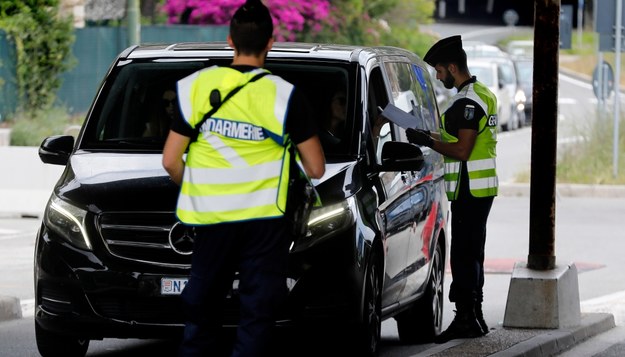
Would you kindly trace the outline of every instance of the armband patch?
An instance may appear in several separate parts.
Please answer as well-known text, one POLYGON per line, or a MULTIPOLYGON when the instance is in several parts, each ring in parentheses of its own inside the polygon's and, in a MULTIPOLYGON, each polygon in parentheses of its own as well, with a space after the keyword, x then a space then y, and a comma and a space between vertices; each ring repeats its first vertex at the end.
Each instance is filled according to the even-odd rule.
POLYGON ((471 120, 474 118, 475 108, 473 105, 466 105, 464 111, 464 118, 467 120, 471 120))

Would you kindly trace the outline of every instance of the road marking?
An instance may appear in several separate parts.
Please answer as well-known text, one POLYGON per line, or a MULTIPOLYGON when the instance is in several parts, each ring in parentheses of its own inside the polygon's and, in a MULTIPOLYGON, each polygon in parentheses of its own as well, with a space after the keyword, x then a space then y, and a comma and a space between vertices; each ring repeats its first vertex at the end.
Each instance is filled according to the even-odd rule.
POLYGON ((601 312, 613 314, 616 325, 623 325, 625 322, 625 291, 617 292, 581 302, 581 310, 585 312, 601 312))
MULTIPOLYGON (((513 272, 515 264, 518 262, 524 262, 523 259, 509 258, 486 258, 484 262, 484 270, 485 274, 510 274, 513 272)), ((600 269, 606 266, 605 265, 596 263, 582 262, 574 262, 578 272, 581 273, 592 270, 600 269)), ((446 272, 451 273, 449 262, 447 263, 446 272)))
POLYGON ((574 105, 578 104, 578 101, 575 99, 573 98, 561 97, 559 98, 558 99, 558 104, 560 105, 564 104, 569 105, 574 105))
POLYGON ((559 80, 571 83, 583 88, 590 90, 594 90, 593 89, 592 85, 587 82, 581 81, 574 78, 560 73, 559 78, 559 80))

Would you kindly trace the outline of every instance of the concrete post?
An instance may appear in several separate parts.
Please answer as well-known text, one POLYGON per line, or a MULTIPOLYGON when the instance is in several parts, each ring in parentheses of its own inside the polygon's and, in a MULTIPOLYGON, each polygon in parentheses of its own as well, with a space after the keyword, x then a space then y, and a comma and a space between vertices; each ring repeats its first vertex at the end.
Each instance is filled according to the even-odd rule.
POLYGON ((517 263, 512 274, 504 318, 504 327, 531 328, 561 328, 579 325, 581 319, 576 265, 556 266, 555 251, 555 188, 557 143, 559 38, 560 0, 535 0, 533 100, 532 118, 541 118, 532 122, 531 178, 530 187, 530 240, 528 260, 527 264, 517 263))

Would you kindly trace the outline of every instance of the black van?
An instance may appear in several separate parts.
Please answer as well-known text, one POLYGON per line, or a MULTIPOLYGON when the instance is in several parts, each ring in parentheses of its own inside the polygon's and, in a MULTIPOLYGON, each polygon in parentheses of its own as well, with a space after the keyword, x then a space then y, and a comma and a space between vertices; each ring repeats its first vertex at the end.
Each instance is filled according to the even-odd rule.
MULTIPOLYGON (((395 317, 400 338, 405 343, 429 342, 441 330, 444 293, 443 282, 448 251, 448 206, 443 183, 444 164, 441 154, 406 142, 405 129, 381 118, 379 109, 392 104, 409 114, 410 127, 438 131, 439 115, 431 78, 424 62, 408 51, 389 47, 365 47, 276 42, 268 56, 265 67, 306 92, 319 125, 327 162, 326 175, 314 182, 323 204, 310 215, 306 234, 292 246, 290 255, 289 298, 277 325, 294 326, 313 323, 350 327, 343 329, 358 341, 359 356, 376 354, 383 319, 395 317), (335 88, 343 89, 347 115, 340 131, 326 132, 327 111, 335 88)), ((129 48, 119 55, 106 75, 77 137, 57 136, 44 139, 39 151, 42 162, 66 166, 50 197, 36 241, 35 274, 36 307, 35 316, 36 339, 40 353, 45 356, 63 351, 66 356, 85 355, 90 340, 108 338, 168 338, 183 328, 180 296, 190 270, 193 238, 177 220, 174 214, 178 191, 161 165, 162 149, 168 128, 168 112, 176 81, 200 69, 230 63, 233 53, 226 43, 180 43, 129 48)), ((237 286, 236 282, 229 297, 226 325, 237 326, 237 286)))

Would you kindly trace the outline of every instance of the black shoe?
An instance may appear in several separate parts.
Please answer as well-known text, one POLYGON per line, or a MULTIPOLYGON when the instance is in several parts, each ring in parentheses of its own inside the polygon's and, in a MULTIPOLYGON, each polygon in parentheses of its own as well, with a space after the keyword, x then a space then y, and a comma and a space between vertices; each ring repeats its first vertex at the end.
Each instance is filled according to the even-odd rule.
POLYGON ((482 332, 482 335, 485 335, 489 333, 489 328, 486 323, 483 317, 479 317, 478 315, 477 320, 482 332))
POLYGON ((484 335, 482 328, 473 314, 463 314, 457 313, 457 315, 446 330, 434 338, 434 342, 438 344, 445 343, 454 339, 473 338, 480 337, 484 335))
POLYGON ((484 335, 488 334, 489 330, 489 329, 485 321, 483 316, 482 307, 481 303, 476 303, 475 306, 475 312, 476 318, 479 324, 483 334, 484 335))

